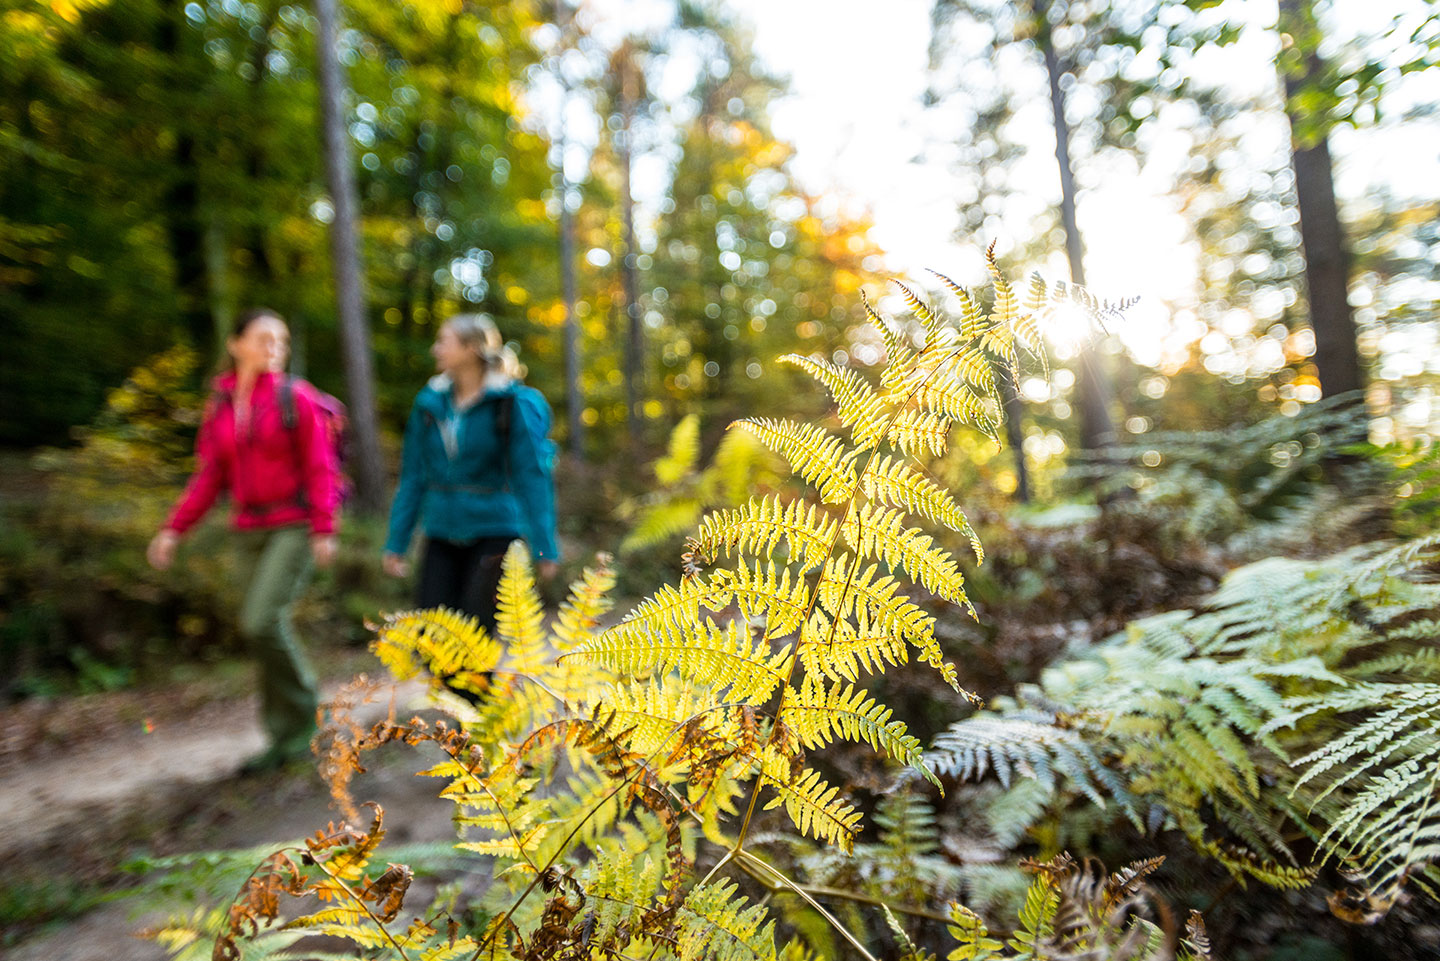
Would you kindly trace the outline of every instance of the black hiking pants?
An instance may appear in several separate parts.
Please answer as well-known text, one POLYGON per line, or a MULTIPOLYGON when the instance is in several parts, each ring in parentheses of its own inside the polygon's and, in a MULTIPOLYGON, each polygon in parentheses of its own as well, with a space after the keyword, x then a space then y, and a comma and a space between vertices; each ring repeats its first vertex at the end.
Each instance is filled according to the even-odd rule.
POLYGON ((436 539, 427 539, 420 567, 416 599, 418 606, 424 608, 444 606, 472 616, 494 637, 496 626, 496 600, 504 554, 514 537, 488 537, 465 543, 436 539))

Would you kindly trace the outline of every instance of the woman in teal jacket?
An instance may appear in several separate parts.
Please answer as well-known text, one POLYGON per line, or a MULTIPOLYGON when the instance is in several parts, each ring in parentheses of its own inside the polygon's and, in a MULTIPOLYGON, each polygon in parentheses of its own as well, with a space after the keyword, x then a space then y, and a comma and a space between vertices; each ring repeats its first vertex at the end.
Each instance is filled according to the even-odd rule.
POLYGON ((551 414, 541 393, 518 382, 515 358, 503 345, 494 323, 482 315, 457 315, 441 326, 432 349, 439 373, 418 394, 406 427, 400 478, 392 504, 384 561, 386 573, 402 577, 409 573, 405 558, 417 521, 426 535, 415 599, 420 607, 445 606, 474 616, 492 633, 495 627, 495 599, 503 556, 513 539, 524 539, 544 578, 553 575, 558 562, 553 476, 554 446, 548 438, 551 414))

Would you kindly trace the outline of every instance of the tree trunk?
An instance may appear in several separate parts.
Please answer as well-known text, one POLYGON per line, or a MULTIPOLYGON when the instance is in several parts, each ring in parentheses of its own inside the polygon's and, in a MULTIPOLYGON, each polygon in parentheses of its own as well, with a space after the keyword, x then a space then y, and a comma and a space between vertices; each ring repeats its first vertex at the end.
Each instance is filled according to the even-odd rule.
POLYGON ((568 445, 571 455, 577 460, 582 460, 584 451, 582 413, 584 402, 581 386, 579 332, 576 314, 577 288, 575 265, 575 218, 568 205, 570 186, 564 168, 564 157, 566 142, 563 127, 559 143, 561 156, 559 180, 561 202, 560 221, 560 247, 562 294, 565 315, 564 328, 564 355, 567 407, 568 445))
MULTIPOLYGON (((208 309, 209 293, 206 274, 205 233, 200 211, 199 166, 195 156, 195 141, 188 126, 191 118, 176 116, 174 128, 175 140, 171 181, 165 197, 167 239, 175 269, 175 287, 177 310, 196 348, 207 355, 221 343, 212 339, 213 321, 208 309)), ((169 60, 167 67, 174 89, 190 91, 196 88, 186 46, 187 28, 183 2, 174 0, 161 7, 157 47, 169 60)))
MULTIPOLYGON (((1055 151, 1061 183, 1061 216, 1072 282, 1083 285, 1086 281, 1083 264, 1084 250, 1076 213, 1076 191, 1069 148, 1070 132, 1065 113, 1065 95, 1061 83, 1063 72, 1054 48, 1047 13, 1048 1, 1036 2, 1037 41, 1042 50, 1049 82, 1056 147, 1055 151)), ((1092 345, 1086 343, 1081 349, 1077 374, 1077 388, 1080 419, 1080 445, 1083 450, 1094 450, 1114 443, 1116 438, 1109 411, 1110 389, 1100 358, 1092 345)))
POLYGON ((354 445, 353 474, 356 487, 355 505, 363 514, 378 514, 384 510, 384 479, 377 431, 373 357, 370 349, 358 232, 358 200, 344 116, 344 81, 338 56, 338 16, 336 0, 315 0, 318 23, 317 54, 326 173, 334 213, 330 237, 343 366, 346 378, 351 430, 354 445))
POLYGON ((637 439, 639 432, 643 347, 643 333, 638 295, 638 251, 635 233, 632 188, 632 138, 633 116, 638 94, 638 80, 632 51, 628 44, 620 52, 619 63, 621 72, 619 86, 622 126, 618 134, 618 151, 621 170, 621 202, 625 249, 621 267, 625 302, 626 330, 625 372, 627 432, 632 443, 637 439))
MULTIPOLYGON (((1292 159, 1304 257, 1307 295, 1316 347, 1314 359, 1323 393, 1329 396, 1363 389, 1364 379, 1358 354, 1354 318, 1348 299, 1350 256, 1337 208, 1327 134, 1319 119, 1298 114, 1294 98, 1307 85, 1319 82, 1325 66, 1313 49, 1298 51, 1301 63, 1287 67, 1282 56, 1281 69, 1287 100, 1286 114, 1292 130, 1292 159)), ((1281 29, 1304 39, 1318 38, 1308 0, 1284 0, 1280 3, 1281 29)))
MULTIPOLYGON (((575 308, 577 299, 575 218, 569 207, 570 186, 565 165, 568 142, 566 110, 570 92, 562 66, 557 69, 563 92, 558 133, 560 213, 559 226, 560 267, 564 319, 563 338, 567 412, 568 446, 571 455, 577 462, 584 458, 583 411, 584 401, 581 386, 579 331, 575 308)), ((556 0, 556 25, 567 31, 572 25, 572 14, 564 0, 556 0)))

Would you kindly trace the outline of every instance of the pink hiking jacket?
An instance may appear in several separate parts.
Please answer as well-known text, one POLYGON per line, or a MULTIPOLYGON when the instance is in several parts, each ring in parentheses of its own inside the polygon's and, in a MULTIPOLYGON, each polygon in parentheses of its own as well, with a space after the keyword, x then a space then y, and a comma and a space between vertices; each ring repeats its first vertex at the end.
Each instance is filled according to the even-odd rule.
POLYGON ((200 520, 223 491, 228 491, 234 504, 233 527, 239 530, 264 529, 308 522, 313 534, 334 533, 341 496, 339 466, 327 433, 327 424, 313 388, 304 380, 292 379, 296 419, 295 428, 287 429, 283 423, 279 389, 283 375, 265 373, 257 380, 251 396, 249 422, 238 430, 233 395, 236 379, 234 372, 217 377, 197 439, 198 467, 165 527, 181 535, 200 520))

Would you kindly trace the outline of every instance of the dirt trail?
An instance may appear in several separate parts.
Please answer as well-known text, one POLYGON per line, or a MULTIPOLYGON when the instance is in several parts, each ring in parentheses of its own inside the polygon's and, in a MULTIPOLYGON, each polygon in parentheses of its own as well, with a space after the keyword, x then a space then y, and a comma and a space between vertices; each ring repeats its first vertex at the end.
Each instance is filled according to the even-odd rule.
MULTIPOLYGON (((253 698, 196 702, 192 692, 177 691, 95 697, 54 705, 26 705, 0 715, 0 875, 34 889, 48 877, 65 882, 114 884, 115 865, 134 855, 250 847, 295 840, 339 817, 314 769, 300 768, 263 776, 238 777, 240 764, 264 746, 253 698)), ((121 900, 25 933, 18 944, 0 940, 0 958, 17 961, 157 961, 166 955, 157 945, 134 939, 134 931, 159 917, 131 918, 133 908, 121 900)), ((388 842, 443 840, 453 836, 452 803, 436 798, 440 783, 412 776, 425 762, 404 749, 375 754, 370 771, 353 782, 356 798, 380 800, 387 812, 388 842)), ((395 691, 395 705, 402 715, 418 708, 422 689, 411 684, 395 691)), ((359 708, 355 714, 364 724, 383 717, 390 705, 388 698, 359 708)), ((332 697, 338 685, 329 684, 323 696, 332 697)))

